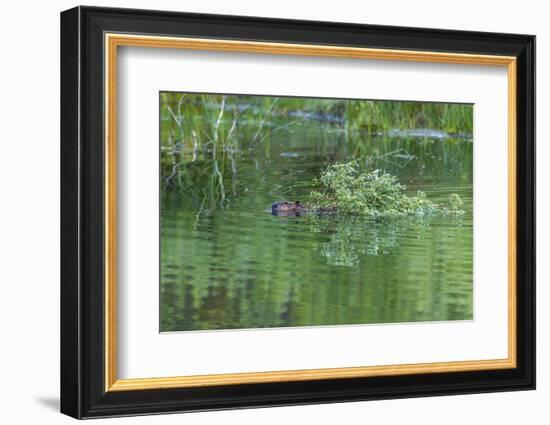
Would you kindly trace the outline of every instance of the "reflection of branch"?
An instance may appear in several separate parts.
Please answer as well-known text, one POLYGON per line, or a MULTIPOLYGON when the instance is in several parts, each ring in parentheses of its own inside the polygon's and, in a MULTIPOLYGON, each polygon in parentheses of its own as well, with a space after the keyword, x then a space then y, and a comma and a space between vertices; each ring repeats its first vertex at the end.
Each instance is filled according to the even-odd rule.
POLYGON ((194 130, 192 130, 191 135, 192 133, 193 147, 193 151, 192 162, 194 162, 197 160, 198 146, 196 131, 194 130))
POLYGON ((178 170, 181 165, 181 163, 179 162, 173 165, 171 174, 165 179, 165 184, 168 185, 170 184, 172 178, 176 175, 176 171, 178 170))
POLYGON ((236 115, 233 120, 232 125, 228 133, 227 138, 228 141, 231 140, 231 137, 236 127, 237 122, 238 118, 236 115))
POLYGON ((215 172, 218 177, 218 181, 220 186, 221 192, 221 199, 220 204, 223 209, 223 203, 225 199, 225 189, 223 181, 223 176, 220 171, 217 160, 217 153, 219 138, 218 130, 223 116, 225 105, 226 96, 223 96, 221 105, 220 106, 220 110, 216 124, 214 132, 215 144, 213 151, 213 163, 215 172))
POLYGON ((277 97, 271 104, 270 106, 265 113, 260 122, 258 129, 253 138, 250 145, 254 146, 257 139, 262 130, 266 120, 268 116, 269 116, 271 111, 277 102, 277 97))
POLYGON ((206 200, 206 196, 203 196, 200 207, 195 217, 195 220, 193 225, 193 229, 196 230, 200 220, 200 218, 204 209, 204 207, 206 200))
POLYGON ((218 130, 224 113, 225 103, 226 98, 227 97, 223 96, 222 101, 220 107, 220 112, 219 112, 217 121, 215 125, 215 131, 214 135, 216 142, 219 138, 218 130))
POLYGON ((223 203, 225 200, 225 189, 223 181, 223 177, 219 169, 218 164, 216 160, 214 160, 214 168, 216 173, 218 177, 218 181, 220 186, 221 194, 221 198, 220 205, 223 209, 223 203))
POLYGON ((386 153, 382 155, 376 155, 371 158, 372 161, 383 161, 399 168, 404 168, 413 158, 414 160, 414 155, 410 155, 408 151, 404 148, 400 148, 393 151, 386 153), (406 160, 405 164, 401 164, 391 160, 388 158, 404 159, 406 160), (400 154, 400 157, 397 155, 400 154))
POLYGON ((287 124, 281 125, 279 125, 272 129, 272 132, 276 132, 278 131, 285 130, 293 126, 298 125, 302 123, 301 121, 296 120, 287 124))
POLYGON ((171 108, 167 103, 166 105, 165 105, 170 114, 178 127, 179 128, 182 135, 183 137, 184 132, 183 127, 180 121, 171 108))
POLYGON ((415 229, 417 238, 421 238, 422 230, 430 225, 430 221, 425 218, 414 217, 409 219, 389 220, 382 221, 361 219, 356 217, 326 217, 313 215, 306 217, 312 232, 329 235, 329 240, 319 243, 318 252, 327 259, 327 264, 346 267, 356 267, 359 263, 361 255, 376 256, 389 254, 401 244, 401 240, 408 230, 415 229))
POLYGON ((236 161, 232 152, 229 156, 231 161, 232 175, 232 190, 233 196, 237 196, 237 168, 236 161))

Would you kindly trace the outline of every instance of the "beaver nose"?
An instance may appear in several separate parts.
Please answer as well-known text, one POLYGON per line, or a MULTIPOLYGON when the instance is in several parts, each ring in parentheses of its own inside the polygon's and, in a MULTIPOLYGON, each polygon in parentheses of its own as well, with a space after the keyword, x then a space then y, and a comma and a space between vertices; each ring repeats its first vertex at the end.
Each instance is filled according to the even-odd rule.
POLYGON ((278 205, 277 203, 273 203, 271 207, 272 210, 276 210, 278 209, 278 205))

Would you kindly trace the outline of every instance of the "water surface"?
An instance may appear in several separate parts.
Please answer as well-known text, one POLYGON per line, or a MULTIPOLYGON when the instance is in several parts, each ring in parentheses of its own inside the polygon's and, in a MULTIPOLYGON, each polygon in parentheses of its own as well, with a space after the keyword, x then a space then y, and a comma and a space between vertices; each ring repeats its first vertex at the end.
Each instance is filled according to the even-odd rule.
POLYGON ((472 319, 472 142, 466 138, 453 139, 439 134, 394 132, 379 136, 346 133, 338 124, 315 121, 306 117, 276 126, 267 139, 245 152, 237 152, 225 161, 222 173, 226 198, 218 209, 205 212, 201 207, 201 191, 192 189, 208 187, 208 176, 199 171, 209 166, 209 159, 197 159, 189 166, 190 180, 196 184, 186 191, 163 189, 161 197, 161 245, 160 330, 171 331, 435 321, 472 319), (434 202, 443 202, 452 193, 458 193, 465 202, 463 216, 415 217, 391 220, 373 220, 350 216, 326 216, 278 217, 270 215, 269 206, 276 200, 305 201, 314 186, 312 182, 328 164, 347 161, 356 156, 354 138, 368 138, 368 157, 372 158, 371 166, 395 174, 411 193, 422 189, 434 202))

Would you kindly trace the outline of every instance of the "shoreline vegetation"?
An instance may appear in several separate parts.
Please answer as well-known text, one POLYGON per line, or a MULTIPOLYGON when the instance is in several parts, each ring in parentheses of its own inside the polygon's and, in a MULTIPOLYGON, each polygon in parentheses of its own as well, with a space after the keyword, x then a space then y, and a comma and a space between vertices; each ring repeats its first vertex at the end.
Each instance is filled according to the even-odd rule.
MULTIPOLYGON (((429 201, 423 192, 406 196, 404 187, 385 170, 384 164, 406 163, 421 155, 422 143, 442 142, 449 139, 470 140, 473 128, 472 105, 392 101, 352 100, 258 96, 210 95, 164 92, 160 96, 161 142, 161 181, 166 191, 179 191, 188 194, 201 215, 230 207, 231 201, 241 193, 238 184, 239 160, 244 157, 256 160, 258 151, 269 157, 271 137, 276 133, 292 131, 295 126, 314 121, 326 127, 326 132, 337 132, 353 162, 339 165, 337 157, 316 182, 319 186, 311 195, 311 202, 318 204, 336 202, 340 211, 373 216, 396 216, 412 214, 445 213, 460 214, 460 197, 452 195, 447 205, 437 205, 429 201), (383 138, 384 151, 373 150, 372 138, 383 138), (361 175, 356 167, 359 163, 365 164, 361 175), (363 187, 364 193, 357 193, 357 187, 363 187), (352 191, 356 199, 348 197, 352 191), (200 188, 195 184, 201 180, 200 188)), ((463 165, 455 163, 446 165, 457 168, 463 165)))

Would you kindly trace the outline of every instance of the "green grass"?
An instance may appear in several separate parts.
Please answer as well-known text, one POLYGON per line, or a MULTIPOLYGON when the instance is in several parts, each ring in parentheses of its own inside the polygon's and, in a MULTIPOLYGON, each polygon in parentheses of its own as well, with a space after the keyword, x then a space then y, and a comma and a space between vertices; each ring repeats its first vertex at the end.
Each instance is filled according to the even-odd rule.
POLYGON ((171 164, 174 156, 184 159, 196 159, 198 155, 212 152, 212 147, 237 150, 243 150, 264 141, 266 126, 276 118, 286 118, 290 112, 320 112, 327 113, 342 120, 347 131, 360 132, 366 135, 383 131, 425 128, 453 133, 471 133, 473 129, 473 109, 471 105, 396 101, 344 100, 259 96, 236 96, 192 94, 165 92, 161 94, 161 146, 166 153, 164 162, 171 164))
MULTIPOLYGON (((333 118, 337 118, 341 124, 320 123, 330 131, 341 131, 345 138, 351 157, 370 160, 373 166, 382 161, 389 165, 394 154, 408 156, 411 149, 410 143, 400 139, 388 137, 381 150, 372 146, 371 139, 392 130, 402 130, 424 128, 452 133, 471 133, 473 128, 473 109, 472 105, 393 101, 349 100, 287 97, 214 95, 162 92, 160 96, 161 179, 165 190, 192 191, 195 197, 200 198, 201 209, 210 210, 224 208, 231 193, 223 179, 229 175, 236 176, 239 158, 255 156, 261 149, 268 157, 272 135, 278 131, 291 131, 293 125, 300 121, 304 126, 304 118, 298 118, 291 114, 298 112, 309 112, 329 114, 333 118), (196 188, 197 175, 202 176, 200 181, 205 182, 200 188, 196 188)), ((414 152, 421 152, 422 145, 432 141, 427 139, 415 139, 414 152)), ((442 166, 456 171, 464 167, 462 163, 452 164, 446 162, 442 166)), ((379 176, 383 181, 387 177, 379 176)))
POLYGON ((349 131, 364 131, 371 133, 396 129, 405 130, 409 129, 424 128, 452 133, 471 133, 473 129, 473 106, 464 104, 429 103, 423 102, 381 101, 349 101, 346 105, 346 124, 349 131))

